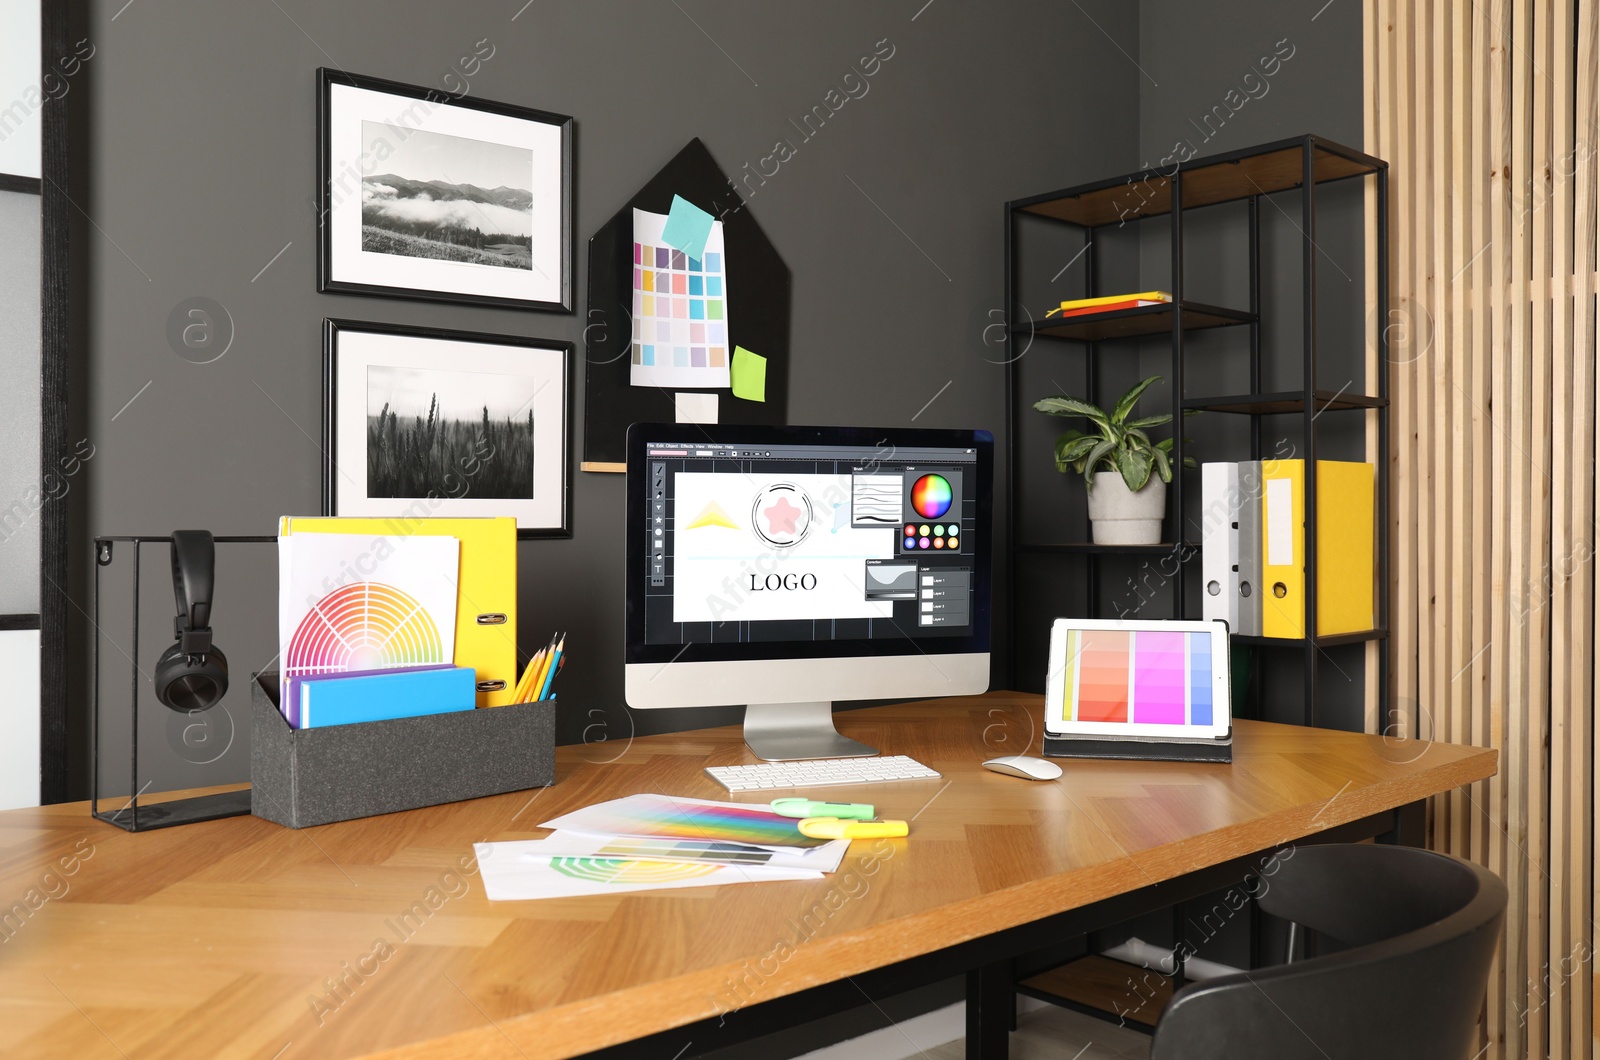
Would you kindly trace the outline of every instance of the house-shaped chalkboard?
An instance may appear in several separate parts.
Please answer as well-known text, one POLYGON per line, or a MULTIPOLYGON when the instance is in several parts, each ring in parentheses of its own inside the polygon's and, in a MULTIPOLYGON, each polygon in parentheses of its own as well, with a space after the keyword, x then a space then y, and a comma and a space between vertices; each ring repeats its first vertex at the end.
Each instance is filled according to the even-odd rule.
POLYGON ((738 186, 726 176, 699 139, 692 140, 590 239, 588 301, 584 335, 586 369, 583 471, 623 471, 627 427, 634 422, 675 422, 681 387, 631 386, 634 338, 634 209, 667 215, 677 195, 721 221, 724 244, 728 356, 736 345, 766 358, 765 401, 743 400, 726 388, 701 392, 717 394, 717 423, 782 425, 786 417, 789 356, 791 285, 790 272, 742 199, 738 186))

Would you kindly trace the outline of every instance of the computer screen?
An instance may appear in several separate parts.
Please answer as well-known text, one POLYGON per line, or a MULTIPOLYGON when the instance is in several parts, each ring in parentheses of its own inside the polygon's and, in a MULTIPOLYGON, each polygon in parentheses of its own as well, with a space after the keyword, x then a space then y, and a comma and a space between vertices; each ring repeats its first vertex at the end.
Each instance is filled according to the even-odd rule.
POLYGON ((989 642, 992 439, 983 431, 639 424, 630 428, 628 454, 627 692, 633 706, 689 706, 961 694, 987 688, 989 642), (774 667, 775 662, 813 660, 807 667, 774 667))

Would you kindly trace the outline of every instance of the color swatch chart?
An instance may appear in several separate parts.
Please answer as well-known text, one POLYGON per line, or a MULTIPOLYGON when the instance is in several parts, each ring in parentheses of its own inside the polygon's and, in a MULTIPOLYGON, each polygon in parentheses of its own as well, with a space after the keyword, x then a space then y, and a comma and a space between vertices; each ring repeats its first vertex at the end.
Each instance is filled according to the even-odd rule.
POLYGON ((1213 676, 1210 633, 1069 629, 1067 633, 1064 710, 1066 719, 1084 722, 1191 725, 1212 725, 1213 703, 1213 676))
POLYGON ((729 310, 722 222, 713 222, 702 257, 694 258, 667 244, 662 235, 668 215, 635 209, 633 215, 631 385, 705 389, 730 387, 732 346, 728 343, 729 310))

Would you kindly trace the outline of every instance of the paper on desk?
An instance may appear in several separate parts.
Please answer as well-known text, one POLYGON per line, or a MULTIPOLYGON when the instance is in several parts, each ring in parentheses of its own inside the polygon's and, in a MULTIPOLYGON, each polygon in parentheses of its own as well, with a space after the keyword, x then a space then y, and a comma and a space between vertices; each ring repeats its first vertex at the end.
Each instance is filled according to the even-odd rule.
POLYGON ((594 835, 720 841, 778 849, 818 847, 829 841, 805 837, 798 831, 798 821, 778 815, 764 806, 647 794, 639 794, 586 807, 541 824, 543 828, 564 829, 594 835))
POLYGON ((480 843, 473 845, 488 899, 493 901, 522 900, 614 894, 646 890, 712 886, 769 881, 820 880, 824 874, 818 871, 730 866, 700 863, 573 857, 507 857, 504 848, 522 843, 480 843))
POLYGON ((536 858, 567 857, 631 859, 745 866, 757 868, 794 869, 831 873, 837 870, 849 845, 849 840, 835 840, 811 849, 771 848, 754 845, 706 840, 602 836, 566 831, 558 831, 543 839, 501 842, 495 845, 495 856, 513 860, 520 857, 536 858))

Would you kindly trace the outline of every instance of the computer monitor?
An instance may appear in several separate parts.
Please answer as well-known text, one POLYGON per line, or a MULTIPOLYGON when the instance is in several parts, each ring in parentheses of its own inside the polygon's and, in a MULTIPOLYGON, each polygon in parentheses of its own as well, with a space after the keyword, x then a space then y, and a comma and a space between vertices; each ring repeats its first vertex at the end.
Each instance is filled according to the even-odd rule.
POLYGON ((977 694, 987 690, 990 670, 992 437, 987 431, 961 430, 634 424, 627 440, 625 699, 634 708, 677 708, 746 704, 745 740, 756 755, 768 761, 874 755, 875 749, 837 734, 832 721, 832 701, 977 694))

